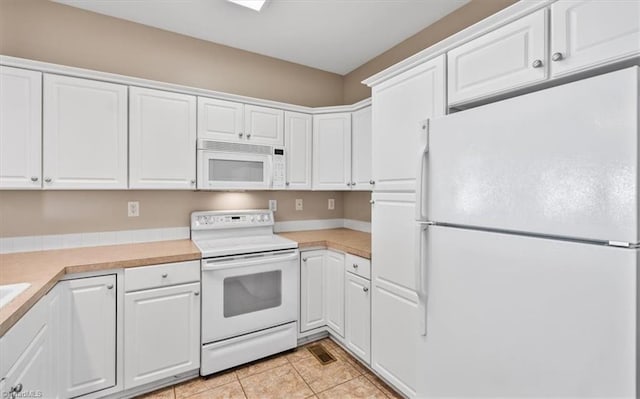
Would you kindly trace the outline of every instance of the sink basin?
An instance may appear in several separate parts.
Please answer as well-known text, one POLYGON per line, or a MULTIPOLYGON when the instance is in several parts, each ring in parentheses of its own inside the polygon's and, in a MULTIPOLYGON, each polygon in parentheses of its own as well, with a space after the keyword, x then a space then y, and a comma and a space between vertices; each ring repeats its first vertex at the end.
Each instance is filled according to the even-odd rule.
POLYGON ((25 290, 30 287, 31 283, 18 283, 16 284, 0 285, 0 308, 4 307, 7 304, 25 290))

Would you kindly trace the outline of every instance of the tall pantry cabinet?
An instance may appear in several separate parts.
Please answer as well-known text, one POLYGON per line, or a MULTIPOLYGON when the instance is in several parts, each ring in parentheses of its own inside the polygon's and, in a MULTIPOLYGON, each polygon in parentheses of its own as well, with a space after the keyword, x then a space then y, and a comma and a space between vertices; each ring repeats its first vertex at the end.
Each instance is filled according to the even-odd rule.
POLYGON ((445 55, 442 55, 392 78, 373 88, 373 134, 372 139, 374 192, 372 198, 372 310, 371 363, 374 370, 409 397, 415 396, 416 372, 414 363, 406 360, 415 358, 418 341, 418 300, 416 291, 415 264, 416 249, 415 196, 416 178, 419 158, 420 136, 425 134, 425 119, 445 115, 446 107, 445 55))

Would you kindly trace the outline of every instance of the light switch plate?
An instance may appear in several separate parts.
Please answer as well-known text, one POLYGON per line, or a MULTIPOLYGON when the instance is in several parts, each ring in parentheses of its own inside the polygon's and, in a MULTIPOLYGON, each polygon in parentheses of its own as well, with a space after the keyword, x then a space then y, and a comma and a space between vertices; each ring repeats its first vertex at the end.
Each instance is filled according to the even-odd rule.
POLYGON ((128 204, 128 217, 138 217, 140 208, 139 201, 129 201, 128 204))
POLYGON ((269 200, 269 210, 276 212, 277 210, 277 200, 269 200))
POLYGON ((303 200, 301 199, 296 199, 295 202, 295 207, 296 211, 302 211, 303 209, 303 200))
POLYGON ((328 210, 334 210, 335 208, 335 199, 331 198, 329 199, 328 200, 328 210))

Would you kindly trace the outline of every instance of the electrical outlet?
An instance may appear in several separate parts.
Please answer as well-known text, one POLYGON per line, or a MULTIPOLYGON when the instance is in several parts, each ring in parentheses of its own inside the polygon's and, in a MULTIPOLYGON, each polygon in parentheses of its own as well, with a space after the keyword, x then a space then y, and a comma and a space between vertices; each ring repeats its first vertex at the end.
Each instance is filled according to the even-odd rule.
POLYGON ((269 210, 276 212, 277 210, 277 200, 269 200, 269 210))
POLYGON ((301 199, 296 199, 295 202, 295 207, 296 211, 302 211, 303 209, 303 200, 301 199))
POLYGON ((138 217, 139 215, 140 208, 139 203, 139 201, 132 201, 128 202, 128 217, 138 217))
POLYGON ((329 199, 328 200, 328 210, 334 210, 335 208, 335 199, 331 198, 329 199))

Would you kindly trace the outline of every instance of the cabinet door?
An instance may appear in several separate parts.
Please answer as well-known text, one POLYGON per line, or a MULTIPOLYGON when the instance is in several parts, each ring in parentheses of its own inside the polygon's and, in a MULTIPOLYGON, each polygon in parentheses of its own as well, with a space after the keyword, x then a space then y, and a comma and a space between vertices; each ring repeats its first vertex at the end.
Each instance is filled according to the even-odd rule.
POLYGON ((140 291, 125 294, 125 389, 128 389, 199 368, 200 342, 200 283, 188 284, 140 291))
POLYGON ((326 326, 324 298, 325 292, 324 286, 325 282, 325 269, 324 265, 325 251, 311 251, 300 253, 301 261, 300 312, 300 332, 304 332, 316 328, 326 326))
POLYGON ((371 323, 370 281, 363 278, 347 272, 346 277, 345 302, 345 329, 346 347, 367 364, 370 364, 371 323))
POLYGON ((595 1, 579 0, 561 0, 551 4, 551 70, 554 77, 618 60, 632 57, 640 54, 640 2, 625 0, 595 1))
POLYGON ((286 189, 305 190, 311 189, 311 173, 312 167, 311 163, 312 155, 312 115, 292 112, 287 111, 285 114, 285 144, 286 174, 286 189))
POLYGON ((62 302, 60 366, 62 368, 61 389, 62 397, 74 397, 116 386, 116 275, 104 276, 71 280, 62 282, 62 302))
POLYGON ((195 189, 196 177, 196 100, 194 96, 136 87, 130 87, 129 142, 129 187, 137 189, 195 189))
POLYGON ((331 251, 327 251, 325 263, 325 281, 326 324, 337 334, 344 337, 344 313, 345 271, 344 267, 345 263, 345 258, 344 254, 331 251))
POLYGON ((444 115, 446 110, 445 97, 445 55, 437 58, 403 73, 378 86, 373 88, 373 122, 372 151, 373 155, 372 168, 375 191, 414 191, 416 184, 419 138, 421 122, 428 118, 444 115))
POLYGON ((243 118, 243 104, 239 103, 202 97, 198 97, 198 131, 197 135, 198 139, 206 139, 228 141, 244 141, 243 118))
POLYGON ((352 190, 373 190, 371 168, 372 170, 372 113, 371 106, 370 106, 352 113, 352 190))
POLYGON ((50 398, 55 397, 51 389, 52 375, 52 366, 49 360, 50 356, 51 344, 49 340, 49 329, 45 325, 30 343, 26 350, 23 352, 18 360, 8 372, 0 381, 0 390, 3 398, 26 397, 45 397, 50 398), (17 389, 17 396, 13 396, 12 392, 16 392, 17 389))
POLYGON ((42 74, 38 72, 8 67, 0 66, 0 188, 23 189, 41 189, 41 156, 42 74))
POLYGON ((53 329, 51 323, 53 316, 50 312, 51 296, 48 294, 42 298, 0 338, 0 394, 2 398, 31 397, 57 398, 56 383, 56 368, 59 363, 52 356, 57 346, 52 340, 53 329))
POLYGON ((351 186, 351 115, 347 113, 335 113, 337 114, 313 115, 313 190, 348 190, 351 186))
POLYGON ((410 193, 374 193, 372 211, 372 276, 371 365, 373 369, 408 396, 414 398, 417 376, 414 362, 406 359, 415 359, 419 338, 418 299, 416 291, 415 262, 418 229, 415 222, 415 196, 410 193))
POLYGON ((64 189, 127 189, 127 87, 122 85, 62 76, 45 74, 44 79, 43 120, 43 172, 45 188, 64 189))
POLYGON ((546 46, 546 10, 543 9, 484 35, 448 52, 448 97, 449 105, 454 105, 489 96, 542 81, 547 78, 546 46))
POLYGON ((283 123, 284 113, 282 110, 252 105, 244 105, 245 131, 245 135, 248 143, 257 144, 275 145, 280 146, 284 145, 284 132, 283 123))

